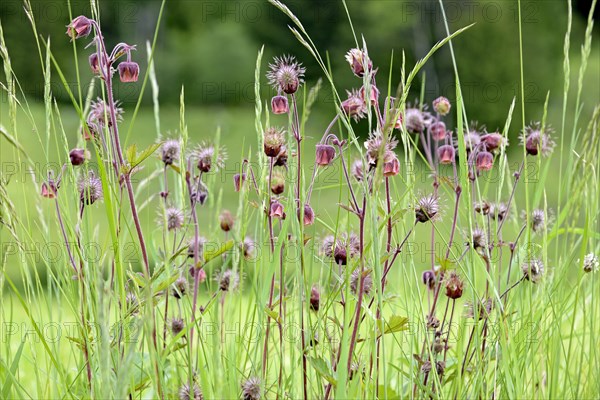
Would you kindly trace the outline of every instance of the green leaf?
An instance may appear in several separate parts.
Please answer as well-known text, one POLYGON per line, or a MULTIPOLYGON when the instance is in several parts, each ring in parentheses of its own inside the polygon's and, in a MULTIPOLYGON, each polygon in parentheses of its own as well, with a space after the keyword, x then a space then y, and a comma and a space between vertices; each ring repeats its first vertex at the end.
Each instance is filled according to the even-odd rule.
POLYGON ((321 358, 308 357, 308 361, 319 375, 320 375, 330 383, 335 386, 337 383, 336 379, 332 376, 331 370, 326 361, 321 358))
POLYGON ((230 250, 233 246, 234 241, 233 240, 229 240, 223 244, 217 249, 213 250, 210 249, 204 252, 204 262, 205 264, 216 258, 220 256, 224 253, 230 250))
POLYGON ((126 149, 126 159, 130 165, 133 165, 136 159, 137 153, 137 146, 135 143, 131 145, 126 149))
POLYGON ((138 165, 153 154, 162 144, 161 142, 157 143, 153 143, 143 150, 141 152, 135 159, 132 166, 134 166, 138 165))
POLYGON ((384 327, 383 334, 393 333, 403 331, 408 329, 408 318, 396 315, 392 315, 387 322, 384 323, 384 327))

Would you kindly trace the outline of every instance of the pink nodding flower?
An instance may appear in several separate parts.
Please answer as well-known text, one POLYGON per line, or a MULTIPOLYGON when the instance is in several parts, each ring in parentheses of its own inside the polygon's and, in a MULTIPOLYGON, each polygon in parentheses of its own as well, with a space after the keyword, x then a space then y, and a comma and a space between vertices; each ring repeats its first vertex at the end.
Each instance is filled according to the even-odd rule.
POLYGON ((242 174, 236 173, 233 178, 234 182, 234 188, 236 192, 239 192, 241 189, 242 184, 244 183, 246 179, 246 174, 244 173, 242 174))
POLYGON ((303 224, 307 226, 312 225, 314 222, 315 217, 314 212, 312 208, 309 204, 305 204, 304 207, 303 224))
POLYGON ((326 166, 330 165, 336 154, 335 149, 333 146, 325 144, 317 144, 316 147, 316 161, 315 159, 316 164, 322 166, 326 166))
POLYGON ((504 137, 499 133, 489 133, 481 136, 481 140, 485 145, 486 149, 491 152, 496 150, 504 146, 506 141, 504 137))
POLYGON ((488 171, 492 169, 493 165, 493 154, 487 151, 482 151, 477 154, 476 163, 476 169, 479 171, 488 171))
POLYGON ((441 121, 436 121, 429 126, 429 133, 434 140, 436 141, 440 141, 445 139, 447 134, 446 127, 445 123, 441 121))
POLYGON ((398 159, 396 155, 393 151, 387 151, 384 156, 383 173, 384 177, 390 177, 394 176, 398 174, 400 169, 400 164, 398 159))
POLYGON ((285 114, 289 112, 289 107, 288 100, 286 96, 278 95, 272 98, 271 102, 272 112, 275 114, 285 114))
POLYGON ((137 82, 139 73, 139 66, 137 63, 130 61, 124 61, 118 64, 118 69, 121 82, 137 82))
POLYGON ((53 199, 56 195, 56 188, 55 184, 53 180, 48 181, 50 182, 43 182, 41 186, 41 195, 46 198, 53 199))
POLYGON ((71 23, 67 26, 67 30, 66 34, 72 38, 72 39, 76 39, 87 36, 91 33, 92 27, 92 22, 93 21, 82 15, 80 15, 71 21, 71 23))
POLYGON ((450 164, 454 162, 455 156, 455 150, 453 146, 446 144, 438 148, 437 153, 439 161, 442 164, 450 164))
POLYGON ((285 219, 286 215, 284 211, 284 207, 279 201, 275 200, 271 203, 270 212, 269 216, 277 218, 285 219))

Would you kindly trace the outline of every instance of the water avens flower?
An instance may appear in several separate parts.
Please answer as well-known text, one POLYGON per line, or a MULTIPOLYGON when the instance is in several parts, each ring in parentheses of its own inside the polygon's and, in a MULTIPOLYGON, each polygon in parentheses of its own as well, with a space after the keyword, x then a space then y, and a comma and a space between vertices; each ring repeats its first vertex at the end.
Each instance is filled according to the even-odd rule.
POLYGON ((124 61, 118 64, 118 70, 121 82, 127 83, 132 82, 137 82, 139 74, 139 66, 136 62, 128 61, 124 61))
POLYGON ((282 204, 277 200, 276 199, 271 202, 270 213, 269 215, 274 218, 276 218, 285 219, 286 215, 283 204, 282 204))
POLYGON ((533 232, 538 233, 543 232, 546 226, 547 222, 546 213, 541 209, 536 209, 532 211, 530 220, 531 228, 533 232))
POLYGON ((475 165, 476 169, 480 172, 483 171, 488 171, 492 169, 493 167, 493 163, 494 159, 492 153, 491 153, 487 151, 481 151, 477 153, 475 165))
POLYGON ((77 148, 70 151, 69 155, 71 163, 74 166, 78 166, 82 165, 85 161, 89 159, 90 155, 88 151, 84 149, 79 149, 77 148))
POLYGON ((91 69, 94 74, 99 74, 100 70, 98 55, 99 54, 95 52, 91 54, 90 55, 88 59, 89 63, 91 69))
POLYGON ((181 151, 181 145, 179 140, 168 140, 163 143, 161 147, 161 154, 162 162, 166 165, 172 165, 175 161, 179 159, 181 151))
POLYGON ((41 193, 42 197, 48 198, 51 199, 55 198, 57 190, 54 180, 50 179, 49 180, 48 182, 43 182, 41 186, 41 193))
POLYGON ((93 171, 89 171, 88 175, 86 177, 85 175, 81 177, 78 183, 78 189, 80 196, 80 201, 86 205, 90 205, 99 200, 102 199, 103 195, 102 183, 100 179, 96 177, 93 171))
POLYGON ((364 144, 367 151, 366 156, 368 164, 373 167, 377 166, 380 157, 384 156, 388 151, 392 151, 397 145, 398 141, 394 137, 390 137, 386 138, 380 131, 376 130, 371 133, 368 140, 364 144))
POLYGON ((508 211, 508 207, 507 207, 506 203, 501 202, 499 203, 493 203, 489 204, 489 208, 488 215, 494 220, 496 220, 501 221, 505 219, 508 211))
POLYGON ((282 172, 279 168, 274 170, 271 179, 271 192, 275 195, 279 195, 283 193, 285 189, 286 176, 285 175, 283 171, 282 172))
POLYGON ((207 239, 201 236, 199 236, 197 241, 194 239, 191 240, 188 245, 188 258, 194 258, 195 252, 196 247, 198 252, 198 257, 200 257, 203 251, 205 243, 207 242, 207 239))
POLYGON ((428 289, 433 290, 435 286, 436 281, 436 277, 434 272, 432 270, 428 269, 422 273, 422 281, 425 286, 427 286, 428 289))
POLYGON ((269 64, 270 71, 267 74, 267 78, 272 86, 277 90, 289 94, 295 93, 303 82, 305 70, 295 59, 293 56, 286 55, 284 56, 275 58, 273 63, 269 64))
POLYGON ((259 400, 261 397, 261 380, 257 377, 251 377, 242 383, 242 400, 259 400))
POLYGON ((357 90, 347 91, 348 98, 341 103, 341 107, 345 115, 352 118, 357 121, 365 117, 367 112, 367 108, 365 102, 357 90))
MULTIPOLYGON (((112 122, 110 117, 111 113, 110 108, 103 99, 99 97, 90 103, 90 111, 86 120, 89 129, 94 129, 93 133, 97 132, 100 129, 105 126, 112 127, 112 122)), ((120 103, 116 100, 114 110, 116 121, 117 123, 123 120, 123 109, 119 107, 120 103)))
POLYGON ((393 151, 386 151, 383 158, 384 161, 383 166, 383 175, 386 177, 390 177, 395 176, 399 173, 400 169, 400 163, 396 155, 393 151))
POLYGON ((523 263, 521 269, 526 279, 534 283, 538 283, 544 273, 544 265, 541 259, 533 258, 527 262, 523 263))
POLYGON ((447 135, 446 124, 442 121, 436 121, 432 123, 431 123, 428 128, 428 133, 433 140, 437 141, 441 141, 445 139, 447 135))
POLYGON ((311 206, 307 203, 304 205, 303 214, 303 223, 305 226, 309 226, 313 224, 314 222, 315 217, 314 212, 311 206))
POLYGON ((406 129, 409 133, 422 133, 425 129, 429 127, 430 123, 430 117, 428 113, 424 112, 417 108, 412 107, 406 109, 404 117, 406 129))
POLYGON ((316 157, 315 161, 317 165, 322 166, 326 166, 330 165, 334 158, 336 154, 335 149, 333 146, 326 144, 316 144, 316 157))
POLYGON ((439 147, 437 151, 438 159, 441 164, 451 164, 454 162, 455 158, 455 150, 453 146, 447 144, 440 147, 439 147))
POLYGON ((277 95, 278 96, 274 96, 271 100, 271 104, 272 112, 275 114, 285 114, 289 112, 289 105, 287 96, 277 95))
POLYGON ((498 150, 507 145, 507 139, 499 133, 496 132, 492 133, 488 133, 481 136, 480 141, 484 144, 486 149, 490 152, 494 152, 498 150))
POLYGON ((246 175, 245 173, 241 174, 240 173, 236 173, 233 177, 234 185, 234 189, 237 193, 238 192, 241 190, 242 185, 245 181, 246 179, 246 175))

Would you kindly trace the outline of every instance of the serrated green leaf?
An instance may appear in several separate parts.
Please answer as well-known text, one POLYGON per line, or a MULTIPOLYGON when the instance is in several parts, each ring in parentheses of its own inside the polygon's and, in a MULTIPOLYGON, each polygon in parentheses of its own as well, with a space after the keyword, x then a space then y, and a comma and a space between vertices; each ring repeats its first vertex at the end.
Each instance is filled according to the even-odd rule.
POLYGON ((318 374, 320 375, 330 383, 335 386, 337 383, 336 379, 332 376, 331 370, 326 361, 321 358, 312 357, 308 357, 308 361, 318 374))
POLYGON ((382 325, 384 325, 383 334, 393 333, 403 331, 408 329, 408 318, 396 315, 392 315, 387 322, 382 322, 382 325))

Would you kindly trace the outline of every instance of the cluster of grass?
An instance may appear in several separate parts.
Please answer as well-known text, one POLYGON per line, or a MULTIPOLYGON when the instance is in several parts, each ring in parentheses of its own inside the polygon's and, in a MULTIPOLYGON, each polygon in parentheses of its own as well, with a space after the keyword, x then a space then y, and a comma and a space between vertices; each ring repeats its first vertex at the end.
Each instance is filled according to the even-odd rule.
MULTIPOLYGON (((102 46, 100 27, 92 20, 76 18, 70 26, 72 35, 96 37, 95 45, 85 51, 80 40, 73 40, 73 61, 82 50, 102 57, 88 94, 63 82, 73 101, 68 113, 54 101, 49 84, 44 95, 43 124, 37 120, 38 108, 20 93, 17 71, 13 71, 0 26, 0 45, 7 107, 0 127, 3 162, 8 159, 0 183, 0 230, 3 246, 0 280, 0 398, 383 398, 432 397, 589 398, 600 392, 597 280, 597 256, 600 252, 599 198, 600 104, 591 115, 582 115, 581 96, 591 49, 593 2, 578 70, 570 71, 570 23, 565 36, 562 124, 550 130, 545 112, 538 127, 525 124, 528 117, 524 97, 515 99, 500 132, 481 132, 469 124, 469 110, 463 107, 459 72, 454 61, 457 92, 455 105, 439 99, 425 111, 426 97, 410 106, 411 84, 431 54, 456 40, 468 27, 447 35, 413 68, 392 59, 392 70, 399 71, 400 81, 375 75, 365 43, 358 37, 348 57, 360 90, 345 101, 323 57, 300 22, 282 2, 271 2, 290 18, 291 30, 316 59, 326 79, 309 88, 301 83, 302 68, 288 57, 268 65, 258 52, 254 111, 241 112, 202 144, 187 127, 207 120, 186 110, 184 88, 176 118, 158 106, 159 75, 152 62, 154 43, 140 45, 133 61, 147 57, 139 103, 127 108, 123 123, 111 89, 112 79, 133 80, 117 66, 116 59, 129 53, 126 45, 112 59, 102 46), (319 91, 330 91, 336 103, 328 117, 312 111, 319 91), (152 123, 140 122, 138 115, 144 90, 153 93, 152 123), (521 131, 525 137, 510 160, 506 151, 508 133, 521 131), (436 140, 445 113, 455 113, 457 124, 436 140), (260 97, 266 74, 278 93, 271 101, 260 97), (368 140, 361 139, 352 116, 369 121, 368 140), (33 131, 23 131, 23 118, 33 131)), ((45 82, 71 60, 54 59, 50 39, 37 36, 34 15, 30 14, 45 82)), ((98 20, 94 2, 91 17, 98 20)))

